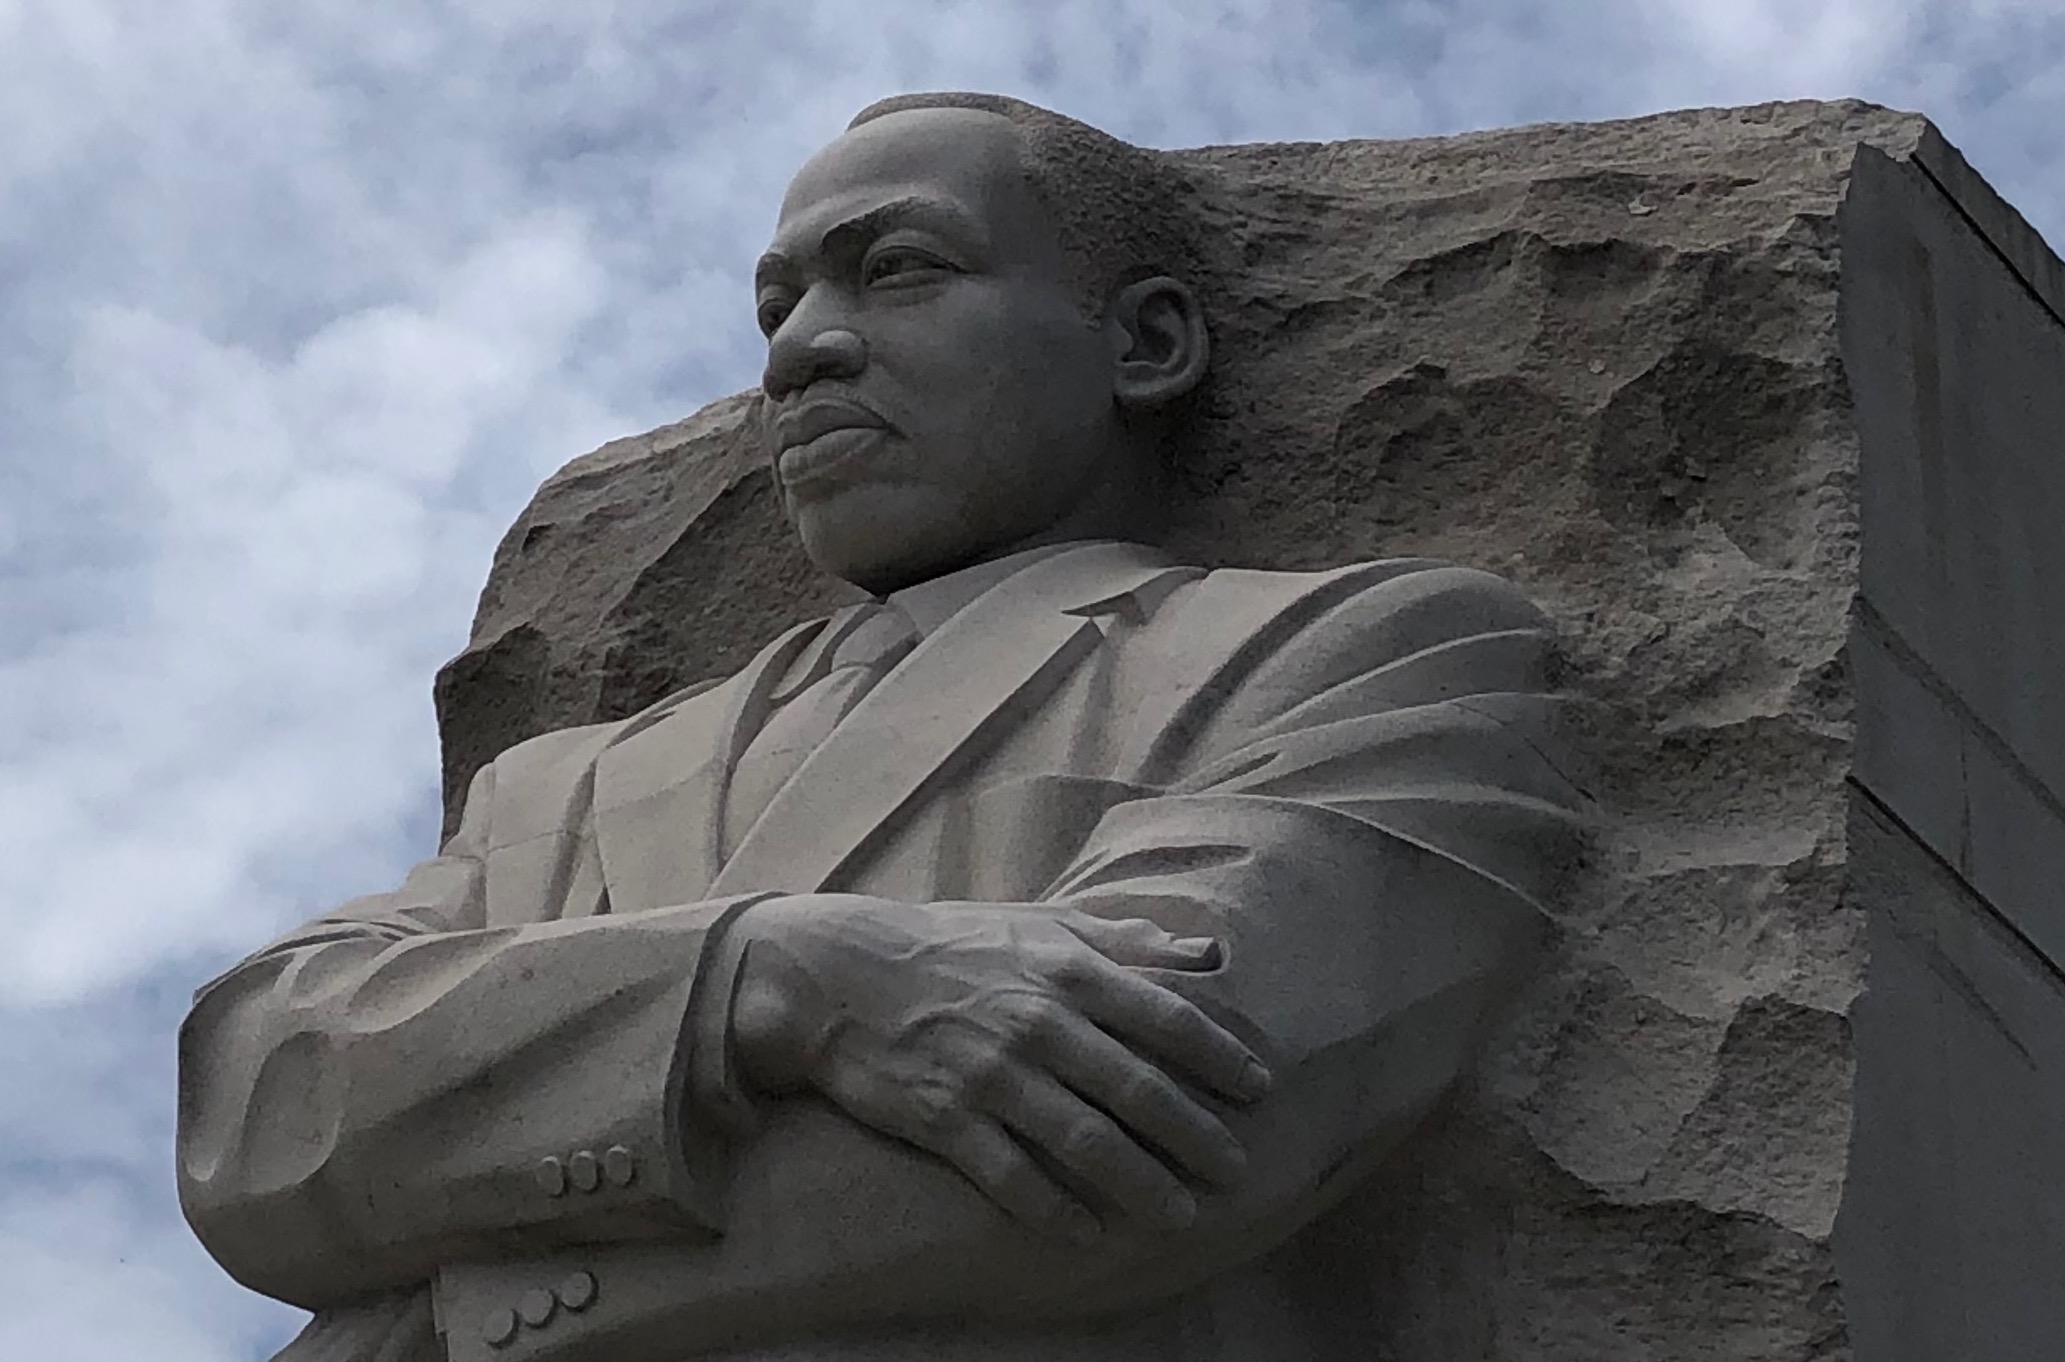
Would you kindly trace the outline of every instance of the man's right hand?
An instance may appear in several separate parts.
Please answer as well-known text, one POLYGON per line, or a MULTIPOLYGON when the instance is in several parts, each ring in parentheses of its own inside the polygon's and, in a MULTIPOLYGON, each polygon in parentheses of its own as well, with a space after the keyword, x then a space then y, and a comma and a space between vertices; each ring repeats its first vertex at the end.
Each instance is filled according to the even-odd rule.
POLYGON ((1034 1227, 1088 1241, 1101 1227, 1093 1209, 1115 1209, 1157 1226, 1181 1229, 1197 1214, 1190 1181, 1226 1186, 1243 1172, 1246 1154, 1224 1124, 1177 1077, 1234 1102, 1249 1103, 1268 1091, 1269 1072, 1244 1044, 1191 1003, 1136 971, 1144 968, 1201 972, 1216 967, 1220 948, 1207 938, 1176 939, 1155 923, 1012 905, 914 906, 854 895, 811 895, 756 904, 731 927, 746 936, 731 1036, 746 1084, 767 1094, 814 1089, 863 1123, 948 1160, 1005 1210, 1034 1227))

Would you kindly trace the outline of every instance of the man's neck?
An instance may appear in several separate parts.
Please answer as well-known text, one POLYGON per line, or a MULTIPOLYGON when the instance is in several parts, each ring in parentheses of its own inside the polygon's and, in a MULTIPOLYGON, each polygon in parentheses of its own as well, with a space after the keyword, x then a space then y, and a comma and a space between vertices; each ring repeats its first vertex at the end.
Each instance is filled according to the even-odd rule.
POLYGON ((927 636, 970 603, 1010 577, 1042 560, 1098 540, 1068 540, 1025 548, 940 575, 889 594, 886 599, 910 618, 921 636, 927 636))

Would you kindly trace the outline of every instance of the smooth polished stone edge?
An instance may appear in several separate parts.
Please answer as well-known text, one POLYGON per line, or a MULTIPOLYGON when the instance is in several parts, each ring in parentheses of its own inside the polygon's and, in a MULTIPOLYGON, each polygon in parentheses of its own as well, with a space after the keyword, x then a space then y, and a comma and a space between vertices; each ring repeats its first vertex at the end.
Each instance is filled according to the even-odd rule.
POLYGON ((1925 120, 1922 135, 1909 157, 2054 318, 2065 325, 2065 262, 2023 215, 1995 191, 1933 123, 1925 120))
POLYGON ((2053 969, 2065 975, 2065 902, 2057 887, 2065 881, 2065 805, 1919 656, 1863 601, 1850 644, 1858 707, 1855 781, 1861 789, 1946 866, 1979 900, 2053 969))

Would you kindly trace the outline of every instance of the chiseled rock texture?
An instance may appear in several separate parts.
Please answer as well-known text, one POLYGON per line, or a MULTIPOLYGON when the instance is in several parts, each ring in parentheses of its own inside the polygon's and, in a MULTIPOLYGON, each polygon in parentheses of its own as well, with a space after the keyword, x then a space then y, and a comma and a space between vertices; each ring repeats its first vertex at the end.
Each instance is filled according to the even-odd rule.
MULTIPOLYGON (((1845 1182, 1855 1064, 1848 1014, 1862 984, 1861 916, 1844 895, 1853 716, 1844 649, 1858 576, 1857 449, 1838 341, 1839 211, 1860 144, 1902 160, 1930 134, 1922 119, 1856 103, 1796 103, 1425 140, 1224 147, 1184 152, 1222 219, 1223 281, 1209 291, 1221 367, 1199 453, 1202 490, 1178 548, 1204 562, 1303 569, 1382 556, 1435 555, 1507 574, 1551 610, 1568 633, 1569 686, 1589 698, 1589 760, 1605 823, 1593 872, 1568 911, 1564 943, 1449 1116, 1343 1220, 1340 1271, 1378 1273, 1394 1306, 1372 1358, 1781 1362, 1851 1355, 1830 1235, 1845 1182)), ((785 533, 744 394, 577 459, 545 484, 501 545, 469 646, 438 678, 449 799, 480 763, 528 734, 630 714, 688 681, 732 670, 780 628, 850 597, 815 574, 785 533)))

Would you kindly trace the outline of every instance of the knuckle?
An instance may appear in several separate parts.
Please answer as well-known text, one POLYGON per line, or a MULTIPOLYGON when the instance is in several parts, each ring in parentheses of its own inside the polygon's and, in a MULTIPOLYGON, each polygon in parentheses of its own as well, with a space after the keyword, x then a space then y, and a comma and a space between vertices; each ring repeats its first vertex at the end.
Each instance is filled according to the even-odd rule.
POLYGON ((1019 990, 999 990, 985 999, 971 1029, 978 1045, 989 1051, 1012 1051, 1018 1047, 1032 1023, 1032 998, 1019 990))
POLYGON ((979 1130, 972 1129, 958 1148, 953 1161, 1006 1210, 1037 1222, 1046 1222, 1058 1213, 1055 1203, 1060 1197, 1028 1157, 1007 1139, 985 1138, 979 1130))
POLYGON ((946 1137, 956 1132, 962 1124, 965 1107, 953 1085, 935 1080, 913 1084, 906 1090, 906 1099, 917 1128, 929 1136, 946 1137))
POLYGON ((1108 1150, 1111 1144, 1112 1128, 1105 1122, 1092 1118, 1084 1118, 1069 1123, 1062 1133, 1056 1152, 1065 1160, 1071 1163, 1085 1162, 1096 1158, 1108 1150))
POLYGON ((1028 995, 1019 1002, 1014 1038, 1022 1049, 1037 1046, 1052 1040, 1064 1026, 1066 1013, 1062 1006, 1050 999, 1028 995))
POLYGON ((1152 1006, 1152 1016, 1156 1025, 1168 1032, 1188 1036, 1195 1036, 1204 1020, 1202 1014, 1189 1002, 1166 990, 1158 990, 1152 1006))
POLYGON ((972 1177, 985 1186, 1000 1188, 1008 1186, 1013 1172, 1009 1158, 991 1141, 984 1138, 978 1127, 970 1125, 958 1134, 954 1142, 953 1161, 972 1177))
POLYGON ((1065 986, 1074 987, 1089 982, 1094 973, 1095 952, 1086 946, 1058 950, 1048 965, 1046 974, 1054 981, 1065 986))
POLYGON ((964 1084, 968 1095, 979 1102, 992 1103, 1009 1093, 1016 1065, 1008 1046, 1000 1042, 984 1045, 976 1051, 969 1062, 964 1084))
POLYGON ((1014 1148, 1007 1148, 997 1152, 992 1162, 990 1182, 1018 1206, 1044 1211, 1051 1199, 1043 1177, 1028 1158, 1014 1148))
POLYGON ((1051 1232, 1066 1231, 1078 1221, 1078 1214, 1071 1198, 1047 1185, 1043 1180, 1032 1201, 1030 1213, 1036 1224, 1051 1232))
POLYGON ((1175 1018, 1180 1014, 1180 1007, 1173 995, 1159 985, 1147 983, 1131 991, 1128 1000, 1129 1008, 1138 1023, 1158 1032, 1168 1032, 1175 1024, 1175 1018))
POLYGON ((832 1062, 822 1066, 817 1079, 825 1094, 834 1101, 851 1109, 872 1109, 880 1106, 884 1097, 883 1086, 877 1076, 860 1066, 848 1063, 832 1062))
POLYGON ((1033 1165, 1021 1159, 1011 1165, 1006 1175, 995 1183, 998 1199, 1018 1215, 1036 1225, 1059 1229, 1067 1220, 1068 1202, 1033 1165))
POLYGON ((1169 1089, 1165 1081, 1156 1073, 1141 1067, 1133 1067, 1119 1081, 1114 1095, 1116 1101, 1130 1109, 1145 1109, 1160 1110, 1168 1105, 1169 1089))

